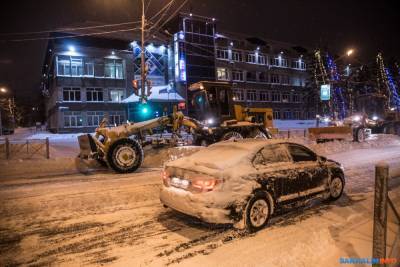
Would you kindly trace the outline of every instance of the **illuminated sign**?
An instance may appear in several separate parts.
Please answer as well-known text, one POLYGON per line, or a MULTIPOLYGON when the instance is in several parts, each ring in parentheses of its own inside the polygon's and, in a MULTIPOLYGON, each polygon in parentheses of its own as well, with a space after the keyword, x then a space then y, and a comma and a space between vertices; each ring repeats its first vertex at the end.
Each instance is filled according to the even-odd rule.
POLYGON ((323 84, 325 85, 321 85, 320 92, 320 98, 323 102, 324 101, 330 100, 331 95, 330 92, 330 84, 323 84))
POLYGON ((177 34, 174 35, 174 59, 175 75, 175 79, 181 81, 186 81, 186 65, 184 51, 183 42, 179 41, 182 40, 184 36, 183 32, 180 32, 179 35, 177 34))

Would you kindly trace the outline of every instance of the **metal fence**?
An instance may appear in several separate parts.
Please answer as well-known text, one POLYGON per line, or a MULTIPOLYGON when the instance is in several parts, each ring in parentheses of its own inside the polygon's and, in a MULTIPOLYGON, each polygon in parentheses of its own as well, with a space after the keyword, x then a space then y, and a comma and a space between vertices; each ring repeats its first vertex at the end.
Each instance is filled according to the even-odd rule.
POLYGON ((373 250, 372 252, 373 258, 379 259, 383 259, 384 262, 380 262, 379 264, 373 264, 373 266, 400 266, 395 264, 399 262, 391 262, 392 259, 399 256, 400 252, 395 250, 396 247, 400 249, 400 215, 398 210, 397 210, 388 193, 389 172, 389 168, 387 164, 383 163, 375 167, 376 174, 375 175, 375 185, 374 208, 373 235, 373 250), (387 236, 388 228, 387 224, 388 216, 388 211, 392 211, 394 215, 395 220, 398 227, 394 242, 390 245, 392 249, 390 251, 386 251, 387 245, 387 236))
POLYGON ((273 134, 273 138, 285 139, 294 138, 304 138, 308 137, 308 133, 307 129, 289 129, 287 130, 279 130, 277 133, 273 134))
POLYGON ((30 159, 39 157, 40 158, 45 158, 50 159, 50 150, 49 138, 43 139, 11 139, 6 138, 4 139, 0 139, 0 159, 30 159))

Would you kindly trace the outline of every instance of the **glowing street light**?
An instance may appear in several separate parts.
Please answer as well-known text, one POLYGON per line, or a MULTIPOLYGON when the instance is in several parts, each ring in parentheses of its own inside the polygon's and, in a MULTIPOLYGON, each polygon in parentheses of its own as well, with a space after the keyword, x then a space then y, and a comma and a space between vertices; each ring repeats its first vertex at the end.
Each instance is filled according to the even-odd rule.
POLYGON ((0 88, 0 92, 5 93, 7 92, 7 89, 5 87, 1 87, 3 88, 0 88))
POLYGON ((354 50, 352 49, 350 49, 346 52, 347 56, 351 56, 354 52, 354 50))

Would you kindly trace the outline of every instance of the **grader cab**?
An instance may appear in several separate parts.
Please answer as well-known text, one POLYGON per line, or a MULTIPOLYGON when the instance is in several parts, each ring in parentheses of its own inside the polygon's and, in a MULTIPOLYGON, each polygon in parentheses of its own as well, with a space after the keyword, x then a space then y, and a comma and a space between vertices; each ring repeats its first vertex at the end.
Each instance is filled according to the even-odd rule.
POLYGON ((272 108, 254 108, 244 107, 238 104, 235 104, 232 92, 232 83, 226 82, 201 81, 191 85, 189 88, 189 115, 195 118, 211 129, 212 135, 202 140, 197 140, 198 144, 206 142, 207 143, 230 139, 233 138, 239 139, 244 138, 271 138, 271 130, 273 126, 272 108))

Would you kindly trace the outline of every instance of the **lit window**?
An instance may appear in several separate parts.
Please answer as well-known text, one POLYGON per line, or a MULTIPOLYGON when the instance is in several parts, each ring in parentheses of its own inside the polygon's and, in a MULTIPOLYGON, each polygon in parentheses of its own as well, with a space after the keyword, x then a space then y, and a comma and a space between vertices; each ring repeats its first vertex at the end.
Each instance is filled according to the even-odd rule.
POLYGON ((76 102, 81 101, 81 97, 80 88, 63 88, 63 101, 68 102, 76 102))
POLYGON ((229 76, 228 78, 228 70, 225 68, 217 68, 217 79, 220 80, 228 80, 229 76))
POLYGON ((82 76, 83 74, 83 58, 71 57, 71 76, 76 76, 74 77, 82 76))
POLYGON ((118 89, 114 89, 110 90, 110 100, 113 102, 121 102, 124 98, 124 90, 118 89))
POLYGON ((107 59, 105 62, 105 76, 106 78, 119 79, 124 79, 123 68, 122 60, 111 60, 107 59))
POLYGON ((86 100, 89 102, 102 102, 103 100, 103 89, 101 88, 87 88, 86 91, 86 100))

